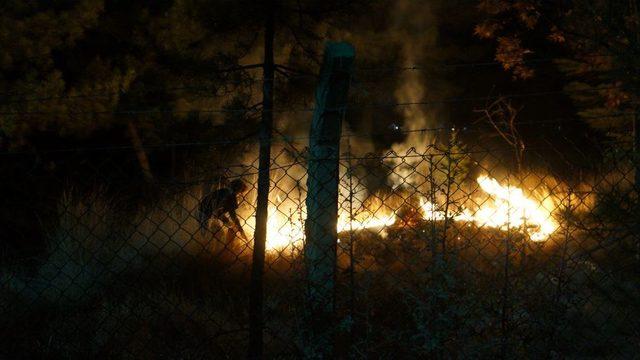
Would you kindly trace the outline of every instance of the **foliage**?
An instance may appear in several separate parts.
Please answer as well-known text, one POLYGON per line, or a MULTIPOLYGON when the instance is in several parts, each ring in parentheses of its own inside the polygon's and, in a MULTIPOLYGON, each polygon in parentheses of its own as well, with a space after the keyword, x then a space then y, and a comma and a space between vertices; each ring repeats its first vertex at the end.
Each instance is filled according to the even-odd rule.
POLYGON ((495 58, 508 71, 512 72, 516 79, 530 79, 535 73, 533 66, 537 61, 555 60, 558 68, 563 72, 569 81, 565 89, 578 108, 578 114, 594 127, 605 129, 615 129, 608 135, 623 136, 626 131, 623 113, 636 110, 638 102, 639 64, 640 18, 637 0, 626 1, 582 0, 567 2, 548 2, 533 0, 512 1, 500 0, 480 0, 477 7, 485 18, 475 27, 475 35, 480 38, 495 40, 497 45, 495 58))
MULTIPOLYGON (((246 76, 216 74, 218 70, 237 65, 239 59, 253 44, 254 36, 250 24, 243 24, 244 33, 239 31, 238 15, 230 4, 215 13, 202 13, 205 3, 196 1, 155 2, 148 4, 98 0, 86 0, 78 2, 61 1, 42 3, 7 2, 3 4, 2 21, 4 37, 0 40, 5 51, 0 84, 3 93, 2 110, 13 115, 3 116, 1 129, 11 141, 20 144, 34 131, 54 130, 62 134, 72 134, 87 137, 97 130, 130 120, 113 115, 113 111, 168 110, 184 112, 218 103, 212 96, 202 98, 203 91, 219 96, 239 87, 232 82, 246 83, 246 76), (194 79, 198 80, 198 91, 183 91, 173 90, 193 84, 194 79)), ((163 118, 158 115, 135 119, 143 128, 154 129, 149 126, 163 118)))
MULTIPOLYGON (((205 110, 242 105, 241 109, 254 106, 262 84, 246 65, 263 62, 259 55, 266 2, 182 0, 144 2, 131 2, 115 0, 98 0, 66 1, 61 0, 49 2, 6 1, 0 7, 0 46, 3 50, 0 66, 0 129, 4 147, 28 145, 36 132, 48 131, 65 137, 90 138, 96 136, 100 130, 118 128, 132 120, 142 132, 146 143, 157 138, 165 142, 173 141, 161 131, 169 118, 174 131, 184 120, 197 116, 203 121, 219 125, 229 121, 226 116, 205 110)), ((332 1, 274 1, 278 25, 277 34, 278 55, 285 63, 303 71, 314 70, 319 57, 317 51, 325 35, 319 29, 353 14, 358 2, 332 1)), ((283 69, 284 79, 292 74, 283 69)))

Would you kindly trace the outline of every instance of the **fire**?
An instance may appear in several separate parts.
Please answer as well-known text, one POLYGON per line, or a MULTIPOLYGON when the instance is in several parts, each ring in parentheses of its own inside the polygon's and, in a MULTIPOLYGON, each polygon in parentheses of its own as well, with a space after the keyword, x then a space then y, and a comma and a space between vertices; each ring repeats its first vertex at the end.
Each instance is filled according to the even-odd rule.
MULTIPOLYGON (((303 217, 299 216, 286 216, 272 205, 269 210, 269 216, 267 224, 267 238, 266 249, 271 251, 298 250, 302 249, 305 234, 303 217)), ((397 217, 394 213, 377 215, 363 216, 360 214, 350 221, 348 215, 341 213, 338 219, 337 228, 337 232, 351 231, 385 227, 393 225, 396 221, 397 217)))
MULTIPOLYGON (((483 175, 477 178, 477 182, 482 190, 489 196, 489 200, 476 205, 479 201, 470 202, 472 206, 460 210, 450 209, 448 215, 431 202, 420 198, 420 206, 423 220, 441 221, 447 218, 460 222, 471 222, 477 225, 500 229, 515 229, 524 233, 533 241, 545 241, 559 226, 554 219, 547 200, 539 201, 526 196, 520 188, 510 185, 502 185, 495 179, 483 175)), ((277 201, 278 205, 272 205, 269 209, 267 240, 266 247, 268 251, 300 251, 305 237, 304 224, 306 209, 302 206, 296 206, 291 202, 283 201, 278 196, 277 201)), ((397 212, 384 206, 383 201, 374 196, 363 209, 355 214, 351 220, 347 212, 340 212, 337 224, 337 232, 356 231, 367 229, 378 229, 399 224, 397 212)))
MULTIPOLYGON (((537 242, 544 241, 557 229, 558 225, 549 210, 550 206, 545 206, 544 202, 540 203, 525 196, 521 189, 513 186, 503 186, 495 179, 485 176, 478 176, 477 181, 483 191, 490 195, 491 200, 484 202, 473 212, 466 209, 457 214, 449 212, 448 217, 456 221, 472 222, 479 226, 491 227, 501 229, 519 229, 528 234, 530 239, 537 242)), ((437 210, 433 203, 421 199, 420 207, 426 220, 445 220, 445 215, 444 211, 437 210)))
POLYGON ((288 250, 297 250, 302 249, 304 234, 304 221, 298 212, 297 216, 286 216, 273 205, 269 209, 267 224, 267 231, 266 250, 284 250, 288 248, 288 250))
MULTIPOLYGON (((425 220, 436 221, 440 221, 445 219, 445 211, 437 210, 435 205, 432 203, 423 199, 420 199, 420 207, 422 211, 425 220)), ((452 212, 454 211, 449 211, 448 218, 453 220, 458 221, 466 222, 475 221, 474 215, 469 212, 467 209, 458 213, 452 212)))
POLYGON ((521 189, 510 185, 504 186, 494 179, 486 176, 479 176, 477 181, 481 188, 492 197, 493 203, 483 204, 473 216, 473 220, 477 225, 499 228, 523 229, 529 236, 532 241, 544 241, 557 229, 558 225, 553 217, 549 206, 526 197, 521 189))
POLYGON ((337 227, 338 232, 341 232, 355 230, 361 230, 375 228, 380 228, 394 225, 398 217, 393 213, 389 214, 377 215, 361 219, 354 219, 350 222, 348 216, 344 215, 340 216, 337 227))

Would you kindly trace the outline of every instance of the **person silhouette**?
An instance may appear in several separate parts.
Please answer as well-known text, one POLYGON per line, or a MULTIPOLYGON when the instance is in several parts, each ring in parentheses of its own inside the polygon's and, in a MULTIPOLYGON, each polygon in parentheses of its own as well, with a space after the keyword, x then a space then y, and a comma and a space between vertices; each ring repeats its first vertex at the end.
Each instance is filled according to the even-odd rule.
POLYGON ((225 238, 226 242, 225 246, 228 247, 235 239, 237 233, 245 240, 249 241, 242 227, 236 211, 238 208, 238 198, 243 196, 248 190, 248 186, 241 180, 237 179, 230 182, 228 187, 224 187, 207 194, 201 201, 199 205, 199 217, 200 229, 203 234, 205 230, 210 230, 211 220, 213 219, 222 224, 221 228, 226 232, 225 238))

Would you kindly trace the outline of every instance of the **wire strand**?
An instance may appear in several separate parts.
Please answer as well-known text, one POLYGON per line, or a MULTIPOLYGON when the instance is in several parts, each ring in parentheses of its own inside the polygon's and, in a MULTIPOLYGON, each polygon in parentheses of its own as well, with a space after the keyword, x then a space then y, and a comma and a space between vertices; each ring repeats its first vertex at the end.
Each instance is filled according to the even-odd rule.
MULTIPOLYGON (((326 108, 326 111, 336 111, 359 110, 382 108, 437 105, 443 104, 480 101, 489 101, 507 97, 507 99, 537 97, 555 95, 587 94, 605 90, 621 89, 620 85, 578 90, 557 90, 509 94, 490 96, 466 97, 457 97, 425 101, 403 102, 377 103, 353 104, 338 108, 326 108)), ((151 114, 165 114, 169 113, 176 114, 198 113, 211 114, 244 113, 251 112, 244 108, 242 109, 190 109, 186 110, 166 109, 140 109, 105 111, 7 111, 0 112, 0 115, 11 116, 48 115, 66 115, 73 116, 86 114, 87 115, 128 115, 151 114)), ((312 112, 317 109, 310 107, 309 108, 287 109, 276 109, 270 110, 274 113, 289 113, 312 112)))

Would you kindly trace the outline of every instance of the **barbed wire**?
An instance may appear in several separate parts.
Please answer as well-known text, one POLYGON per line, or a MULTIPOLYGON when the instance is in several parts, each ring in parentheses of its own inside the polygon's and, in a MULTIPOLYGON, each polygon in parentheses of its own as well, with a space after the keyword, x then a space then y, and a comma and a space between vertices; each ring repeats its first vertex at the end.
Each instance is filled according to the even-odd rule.
MULTIPOLYGON (((387 108, 413 106, 424 106, 466 102, 483 101, 489 101, 503 98, 507 99, 520 98, 537 97, 553 95, 570 95, 585 94, 608 90, 623 89, 620 86, 608 86, 577 90, 558 90, 542 91, 526 93, 517 93, 488 96, 464 97, 455 97, 436 100, 401 102, 353 104, 337 108, 327 108, 326 111, 337 111, 360 110, 380 108, 387 108)), ((175 114, 196 113, 212 114, 243 113, 249 112, 247 108, 237 109, 200 109, 196 108, 187 110, 169 109, 139 109, 104 111, 7 111, 0 112, 0 115, 11 116, 54 115, 67 115, 71 116, 80 115, 128 115, 151 114, 164 114, 173 113, 175 114)), ((316 110, 313 106, 308 108, 286 109, 274 109, 270 111, 273 113, 289 113, 312 112, 316 110)), ((636 90, 634 89, 624 89, 625 90, 636 90)))
MULTIPOLYGON (((358 67, 357 70, 362 71, 382 72, 389 71, 395 71, 399 72, 408 71, 415 71, 432 70, 438 67, 452 67, 456 68, 463 67, 476 67, 499 66, 509 65, 513 64, 532 65, 545 63, 549 63, 561 60, 566 60, 579 61, 576 59, 570 59, 560 56, 549 56, 547 57, 543 57, 524 59, 521 60, 489 61, 446 63, 446 62, 420 65, 421 64, 413 64, 405 66, 395 67, 358 67)), ((610 58, 614 55, 604 54, 593 54, 582 57, 586 58, 610 58)), ((520 54, 520 52, 514 52, 511 54, 520 54)), ((510 55, 509 51, 503 54, 510 55)))
MULTIPOLYGON (((415 133, 429 133, 451 131, 458 131, 465 133, 486 132, 486 130, 479 128, 478 124, 471 124, 467 125, 453 125, 413 129, 392 128, 385 132, 355 132, 351 131, 341 134, 341 138, 352 138, 354 137, 368 139, 379 136, 384 136, 405 135, 415 133)), ((142 148, 146 149, 192 147, 207 147, 211 146, 249 144, 257 145, 257 130, 237 139, 206 141, 153 144, 143 144, 142 148)), ((584 123, 590 120, 605 119, 633 116, 637 112, 621 112, 623 113, 610 114, 572 119, 564 119, 529 121, 521 121, 514 124, 517 126, 560 125, 567 123, 584 123)), ((274 133, 269 142, 273 144, 283 143, 289 146, 295 151, 299 153, 304 151, 296 147, 296 143, 305 145, 314 137, 307 135, 285 135, 282 129, 273 128, 274 133)), ((116 145, 112 146, 84 147, 78 147, 59 149, 38 149, 38 151, 49 153, 63 152, 108 151, 129 150, 134 149, 134 145, 116 145)), ((21 154, 29 154, 34 153, 31 151, 6 151, 0 153, 0 155, 21 154)))
MULTIPOLYGON (((252 77, 240 80, 221 80, 215 84, 205 85, 200 85, 196 84, 190 85, 168 87, 158 86, 152 87, 142 84, 136 83, 136 87, 142 85, 142 89, 137 88, 133 89, 121 89, 113 91, 89 93, 82 93, 74 95, 66 94, 68 95, 44 95, 37 97, 25 97, 36 91, 17 93, 0 93, 0 105, 50 101, 98 98, 112 98, 123 96, 143 94, 165 91, 169 92, 176 91, 196 91, 200 92, 215 91, 230 85, 251 85, 251 83, 259 83, 271 79, 257 78, 252 77), (4 100, 3 98, 17 98, 10 100, 4 100)), ((295 76, 286 76, 287 79, 307 78, 312 75, 297 75, 295 76)), ((276 78, 284 75, 277 73, 276 78)), ((314 78, 318 77, 313 75, 314 78)))
MULTIPOLYGON (((141 93, 157 91, 212 91, 228 85, 245 85, 252 82, 263 82, 270 79, 252 77, 242 80, 221 80, 215 85, 206 86, 196 85, 188 85, 177 87, 163 87, 145 88, 144 91, 136 90, 121 90, 104 93, 92 93, 73 95, 45 95, 41 97, 37 97, 0 101, 0 104, 7 104, 29 102, 77 99, 85 98, 114 97, 134 93, 141 93)), ((356 72, 361 71, 367 73, 377 72, 380 73, 395 74, 410 71, 422 71, 433 70, 438 68, 465 67, 477 68, 495 65, 522 64, 526 65, 537 64, 567 59, 560 57, 543 57, 524 60, 447 63, 437 63, 421 65, 416 64, 404 66, 374 67, 362 67, 356 68, 356 72)), ((319 75, 310 73, 300 73, 292 75, 277 72, 276 76, 280 75, 285 77, 289 80, 302 79, 317 79, 319 75)), ((236 68, 222 69, 213 73, 225 73, 237 71, 261 69, 262 64, 255 64, 250 66, 240 66, 236 68)), ((0 93, 0 98, 28 96, 31 92, 24 92, 22 93, 0 93)), ((611 57, 613 55, 595 54, 587 58, 611 57)), ((354 73, 355 83, 362 83, 373 82, 371 81, 357 80, 358 76, 354 73)), ((290 71, 288 67, 280 65, 275 66, 290 71)), ((624 69, 621 68, 617 69, 608 69, 612 71, 624 69)), ((573 62, 578 60, 571 59, 573 62)))

